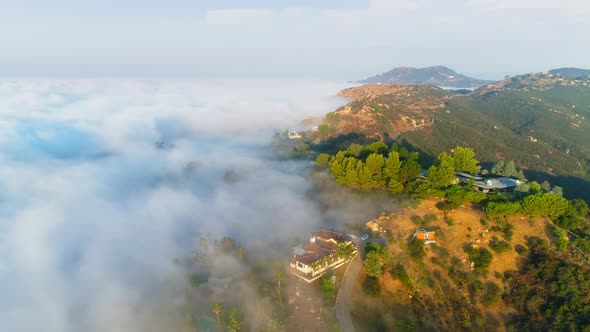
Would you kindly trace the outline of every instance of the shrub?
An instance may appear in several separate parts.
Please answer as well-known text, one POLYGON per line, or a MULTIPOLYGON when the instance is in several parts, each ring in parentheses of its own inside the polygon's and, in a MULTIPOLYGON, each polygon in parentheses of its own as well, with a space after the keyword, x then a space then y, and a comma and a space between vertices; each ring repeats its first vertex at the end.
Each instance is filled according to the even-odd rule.
POLYGON ((381 286, 380 286, 378 278, 368 277, 367 277, 363 283, 363 287, 365 291, 365 293, 371 296, 376 297, 381 294, 381 286))
POLYGON ((487 269, 490 265, 493 259, 493 254, 486 249, 482 247, 476 248, 473 247, 468 250, 468 254, 470 261, 474 263, 476 271, 483 274, 487 273, 487 269))
POLYGON ((485 211, 489 218, 495 218, 507 216, 513 216, 519 214, 521 211, 521 206, 519 203, 507 202, 490 202, 485 206, 485 211))
POLYGON ((366 242, 364 246, 364 250, 366 254, 373 252, 381 253, 382 249, 382 248, 378 243, 372 242, 366 242))
POLYGON ((485 285, 485 291, 483 295, 481 300, 482 302, 485 306, 489 306, 499 301, 501 297, 502 293, 502 289, 496 284, 492 282, 487 282, 485 285))
POLYGON ((448 218, 450 217, 445 217, 444 221, 445 221, 446 224, 450 227, 451 227, 455 224, 453 220, 454 219, 448 218))
POLYGON ((441 262, 437 259, 439 258, 433 257, 432 256, 431 261, 432 263, 436 265, 442 265, 441 262))
POLYGON ((515 247, 516 252, 520 255, 525 256, 528 254, 528 249, 525 247, 519 244, 518 243, 515 247))
POLYGON ((496 252, 499 253, 503 253, 508 251, 512 248, 508 242, 498 239, 495 235, 491 240, 489 244, 490 248, 496 252))
POLYGON ((365 271, 369 277, 378 277, 382 274, 383 270, 383 264, 380 257, 379 253, 373 251, 368 253, 365 259, 364 264, 365 271))
POLYGON ((424 245, 422 241, 414 240, 412 240, 408 245, 409 253, 412 258, 416 260, 421 260, 425 256, 424 245))
POLYGON ((534 217, 545 216, 549 217, 553 220, 555 220, 566 212, 570 208, 570 203, 566 199, 556 195, 547 193, 539 193, 537 194, 528 196, 523 199, 521 203, 523 212, 529 216, 534 217))
POLYGON ((557 248, 557 250, 561 251, 566 249, 569 241, 569 239, 566 231, 554 225, 552 226, 552 230, 551 232, 554 238, 554 242, 557 248))
POLYGON ((398 320, 396 323, 396 324, 400 331, 408 332, 412 332, 416 331, 416 327, 414 323, 410 321, 404 320, 398 320))
POLYGON ((410 288, 412 287, 412 284, 408 274, 403 265, 399 264, 394 268, 394 272, 393 276, 397 279, 400 280, 403 284, 410 288))
POLYGON ((578 238, 572 241, 572 245, 576 248, 582 251, 587 254, 590 254, 590 242, 588 239, 584 238, 578 238))
POLYGON ((316 159, 316 165, 319 166, 324 166, 328 164, 330 156, 327 154, 319 154, 316 159))

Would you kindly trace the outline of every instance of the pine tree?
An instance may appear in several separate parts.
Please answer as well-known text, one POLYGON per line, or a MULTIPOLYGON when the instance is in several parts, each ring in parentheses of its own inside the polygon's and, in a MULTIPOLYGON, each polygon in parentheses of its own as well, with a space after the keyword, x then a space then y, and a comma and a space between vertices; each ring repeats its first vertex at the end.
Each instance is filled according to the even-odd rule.
POLYGON ((361 187, 365 190, 371 189, 375 187, 376 183, 373 179, 371 175, 371 171, 367 165, 362 163, 363 162, 359 160, 357 163, 358 181, 361 187))
POLYGON ((369 172, 373 182, 375 183, 375 186, 380 186, 384 180, 383 173, 383 168, 385 163, 385 159, 382 154, 378 154, 372 153, 366 160, 365 165, 369 172))
POLYGON ((388 181, 394 180, 399 181, 399 176, 400 174, 401 164, 398 151, 391 151, 386 161, 384 172, 385 176, 388 181))
POLYGON ((475 159, 475 154, 474 150, 470 148, 456 147, 453 154, 454 165, 455 171, 462 172, 471 173, 469 174, 474 174, 478 173, 480 168, 478 165, 479 161, 475 159))
POLYGON ((417 178, 420 174, 422 168, 420 164, 416 160, 412 159, 406 159, 402 164, 400 171, 399 180, 403 185, 417 178))
POLYGON ((497 175, 504 175, 505 164, 504 160, 499 160, 493 167, 491 171, 492 174, 497 175))
MULTIPOLYGON (((351 157, 347 159, 347 164, 345 174, 344 182, 347 186, 352 187, 357 187, 359 183, 359 178, 357 168, 357 162, 355 158, 351 157)), ((358 163, 359 161, 362 165, 362 161, 359 160, 358 163)))
POLYGON ((404 188, 403 184, 397 180, 395 179, 391 179, 390 181, 389 179, 388 188, 389 192, 393 193, 394 194, 398 194, 402 192, 404 188))
POLYGON ((456 180, 453 157, 443 152, 438 157, 434 166, 433 164, 429 169, 428 179, 438 188, 446 187, 454 183, 456 180))
POLYGON ((518 173, 516 169, 514 161, 510 161, 506 163, 504 170, 504 174, 502 174, 503 176, 510 177, 517 177, 518 175, 518 173))

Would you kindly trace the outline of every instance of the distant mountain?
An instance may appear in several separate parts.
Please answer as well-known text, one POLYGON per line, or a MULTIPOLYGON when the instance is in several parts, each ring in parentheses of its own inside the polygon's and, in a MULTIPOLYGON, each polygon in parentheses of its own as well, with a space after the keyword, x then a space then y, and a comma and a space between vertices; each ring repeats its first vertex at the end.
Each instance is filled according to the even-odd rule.
POLYGON ((570 78, 580 78, 586 76, 590 76, 590 69, 585 69, 569 67, 570 68, 561 68, 549 70, 549 74, 558 75, 564 76, 570 78))
POLYGON ((442 66, 433 66, 424 68, 401 67, 395 68, 387 72, 357 82, 360 83, 373 83, 396 84, 428 84, 441 87, 466 88, 476 88, 494 81, 482 80, 473 78, 460 74, 449 68, 442 66))
POLYGON ((360 138, 368 142, 376 140, 392 140, 403 141, 433 156, 457 146, 473 147, 484 166, 502 160, 513 160, 532 179, 549 181, 564 188, 571 197, 583 197, 590 202, 590 78, 574 80, 567 77, 540 73, 511 77, 482 87, 470 93, 463 90, 445 90, 429 85, 401 85, 369 84, 344 90, 339 94, 353 101, 328 115, 316 133, 318 141, 334 144, 348 144, 360 138))

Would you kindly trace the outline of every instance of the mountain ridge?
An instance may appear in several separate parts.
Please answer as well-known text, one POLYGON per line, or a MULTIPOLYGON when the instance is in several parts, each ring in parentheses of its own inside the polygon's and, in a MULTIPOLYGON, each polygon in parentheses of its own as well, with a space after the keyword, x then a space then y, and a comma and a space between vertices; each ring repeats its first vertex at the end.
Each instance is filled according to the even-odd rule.
POLYGON ((428 84, 441 87, 464 88, 476 88, 494 81, 473 78, 459 73, 445 66, 438 65, 423 68, 405 67, 397 67, 384 73, 369 77, 363 80, 356 81, 356 83, 371 83, 394 84, 428 84))
POLYGON ((565 67, 563 68, 558 68, 549 70, 548 73, 554 75, 558 75, 563 76, 574 79, 579 78, 581 78, 585 76, 590 76, 590 69, 585 69, 573 67, 565 67))

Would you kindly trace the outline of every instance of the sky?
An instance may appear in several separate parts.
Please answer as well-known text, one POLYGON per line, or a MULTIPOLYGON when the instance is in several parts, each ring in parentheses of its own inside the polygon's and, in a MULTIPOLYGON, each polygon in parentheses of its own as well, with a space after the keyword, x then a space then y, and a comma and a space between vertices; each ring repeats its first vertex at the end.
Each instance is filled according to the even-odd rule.
POLYGON ((590 68, 588 57, 590 53, 590 7, 585 0, 451 0, 447 1, 429 0, 337 0, 319 1, 305 0, 197 1, 131 0, 127 1, 63 0, 48 1, 36 0, 9 1, 1 0, 0 69, 4 76, 99 77, 109 76, 152 77, 307 77, 346 80, 353 80, 383 72, 397 66, 415 66, 446 65, 460 72, 486 78, 501 78, 505 75, 542 71, 558 67, 570 66, 590 68))

